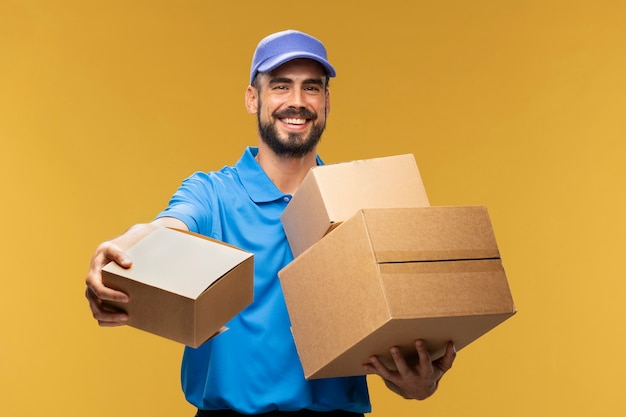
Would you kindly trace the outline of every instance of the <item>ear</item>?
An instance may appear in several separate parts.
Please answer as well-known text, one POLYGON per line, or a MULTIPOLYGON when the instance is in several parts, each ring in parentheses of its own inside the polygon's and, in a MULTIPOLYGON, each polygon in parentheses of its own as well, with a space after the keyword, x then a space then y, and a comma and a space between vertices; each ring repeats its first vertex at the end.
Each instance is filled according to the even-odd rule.
POLYGON ((330 90, 328 89, 326 89, 325 98, 326 102, 325 109, 325 114, 327 118, 330 112, 330 90))
POLYGON ((246 91, 245 96, 245 103, 248 113, 252 114, 256 114, 258 109, 258 92, 256 88, 251 85, 249 85, 246 91))

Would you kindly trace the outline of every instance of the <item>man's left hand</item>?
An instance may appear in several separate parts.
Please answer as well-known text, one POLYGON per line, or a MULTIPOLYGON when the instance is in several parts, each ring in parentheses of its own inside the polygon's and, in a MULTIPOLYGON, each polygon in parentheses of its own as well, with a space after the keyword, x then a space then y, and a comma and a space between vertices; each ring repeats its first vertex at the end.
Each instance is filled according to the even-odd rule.
POLYGON ((390 352, 397 370, 391 370, 384 365, 377 356, 370 357, 370 363, 363 365, 367 372, 379 375, 383 378, 388 388, 405 398, 422 400, 427 398, 435 392, 442 377, 452 366, 456 356, 456 351, 452 342, 448 343, 444 356, 433 362, 425 344, 422 340, 416 340, 415 345, 418 356, 418 360, 415 365, 409 364, 401 353, 398 347, 391 347, 390 352))

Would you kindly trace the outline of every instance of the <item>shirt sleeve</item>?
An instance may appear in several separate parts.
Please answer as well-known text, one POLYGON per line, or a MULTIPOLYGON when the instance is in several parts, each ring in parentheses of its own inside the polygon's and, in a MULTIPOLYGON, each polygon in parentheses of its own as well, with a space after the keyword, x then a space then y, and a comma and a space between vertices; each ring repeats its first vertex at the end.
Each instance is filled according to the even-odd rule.
POLYGON ((190 231, 208 236, 213 237, 213 218, 215 203, 215 194, 212 179, 210 173, 204 173, 198 172, 184 180, 181 185, 171 198, 168 205, 156 218, 168 217, 172 217, 182 221, 186 224, 190 231))

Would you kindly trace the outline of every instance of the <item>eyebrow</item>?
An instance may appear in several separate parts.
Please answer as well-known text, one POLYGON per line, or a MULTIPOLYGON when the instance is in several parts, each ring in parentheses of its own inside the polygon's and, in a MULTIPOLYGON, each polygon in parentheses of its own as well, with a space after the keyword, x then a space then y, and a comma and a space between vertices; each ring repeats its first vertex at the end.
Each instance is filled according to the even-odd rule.
MULTIPOLYGON (((270 86, 278 84, 293 84, 293 79, 285 77, 274 77, 276 78, 272 78, 268 81, 270 86)), ((320 78, 312 78, 308 79, 304 79, 303 84, 314 85, 318 85, 322 87, 324 86, 324 80, 320 78)))

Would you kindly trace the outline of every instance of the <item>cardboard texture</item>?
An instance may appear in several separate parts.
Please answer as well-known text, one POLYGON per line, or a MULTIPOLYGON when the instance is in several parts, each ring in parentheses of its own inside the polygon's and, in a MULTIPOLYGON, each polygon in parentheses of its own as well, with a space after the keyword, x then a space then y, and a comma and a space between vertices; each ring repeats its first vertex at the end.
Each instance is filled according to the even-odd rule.
POLYGON ((420 207, 429 206, 429 202, 414 156, 410 154, 392 156, 320 166, 311 169, 281 216, 281 220, 293 254, 295 258, 335 227, 347 219, 360 209, 369 208, 420 207))
POLYGON ((197 347, 221 331, 224 324, 253 301, 253 255, 231 246, 197 234, 161 227, 148 235, 127 251, 133 262, 132 268, 124 269, 112 261, 103 268, 103 281, 106 286, 128 293, 130 303, 110 303, 111 307, 126 311, 129 316, 128 325, 193 347, 197 347))
POLYGON ((389 368, 394 366, 388 350, 392 346, 399 346, 404 355, 412 359, 416 356, 414 340, 424 339, 434 359, 443 356, 448 341, 453 341, 458 351, 514 314, 515 308, 486 208, 478 207, 445 207, 370 209, 361 210, 314 245, 282 270, 279 274, 292 324, 292 331, 306 378, 310 379, 365 374, 361 364, 369 362, 369 356, 377 354, 389 368))

